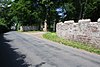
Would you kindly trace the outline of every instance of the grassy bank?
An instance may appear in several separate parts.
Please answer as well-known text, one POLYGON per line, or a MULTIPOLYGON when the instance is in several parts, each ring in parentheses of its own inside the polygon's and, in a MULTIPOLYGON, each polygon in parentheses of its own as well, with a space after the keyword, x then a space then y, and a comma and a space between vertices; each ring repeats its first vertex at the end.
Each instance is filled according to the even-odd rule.
POLYGON ((61 43, 65 45, 71 46, 75 48, 81 49, 91 52, 98 54, 100 54, 100 49, 97 49, 93 47, 87 46, 87 44, 82 43, 68 40, 62 39, 64 38, 60 38, 55 34, 57 33, 52 33, 51 32, 44 34, 43 37, 49 40, 56 42, 61 43))

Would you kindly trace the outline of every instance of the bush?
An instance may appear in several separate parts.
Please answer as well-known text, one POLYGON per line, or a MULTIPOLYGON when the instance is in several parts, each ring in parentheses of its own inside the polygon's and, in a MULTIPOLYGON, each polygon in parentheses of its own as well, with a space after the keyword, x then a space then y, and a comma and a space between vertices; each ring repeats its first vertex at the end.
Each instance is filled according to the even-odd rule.
POLYGON ((7 27, 3 25, 0 25, 0 33, 3 33, 8 31, 7 27))
POLYGON ((3 33, 8 31, 7 25, 5 19, 4 18, 0 18, 0 33, 3 33))

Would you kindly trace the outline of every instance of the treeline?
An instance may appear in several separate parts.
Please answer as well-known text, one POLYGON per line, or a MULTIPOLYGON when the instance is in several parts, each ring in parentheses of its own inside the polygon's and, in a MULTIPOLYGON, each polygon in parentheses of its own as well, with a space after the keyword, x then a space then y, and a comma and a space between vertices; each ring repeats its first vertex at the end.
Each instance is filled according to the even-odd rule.
POLYGON ((5 29, 10 29, 11 26, 15 24, 16 24, 17 28, 18 29, 20 25, 39 25, 43 24, 44 21, 47 20, 48 28, 50 28, 53 24, 54 20, 57 23, 61 18, 58 15, 56 11, 56 8, 63 7, 61 8, 65 9, 65 13, 63 13, 67 15, 67 16, 61 19, 65 20, 72 20, 72 19, 76 21, 77 23, 77 20, 85 18, 89 18, 93 21, 96 21, 100 16, 100 0, 0 0, 0 32, 5 29))

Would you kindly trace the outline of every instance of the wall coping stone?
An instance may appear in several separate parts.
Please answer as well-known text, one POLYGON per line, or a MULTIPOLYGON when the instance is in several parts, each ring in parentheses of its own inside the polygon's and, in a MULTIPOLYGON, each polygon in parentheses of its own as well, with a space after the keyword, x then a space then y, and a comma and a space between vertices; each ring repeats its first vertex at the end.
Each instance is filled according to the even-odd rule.
POLYGON ((85 23, 90 23, 92 21, 89 19, 81 19, 83 20, 79 20, 78 23, 87 22, 85 23))
POLYGON ((74 22, 74 20, 71 20, 63 22, 66 24, 66 23, 70 24, 68 23, 73 24, 74 22))

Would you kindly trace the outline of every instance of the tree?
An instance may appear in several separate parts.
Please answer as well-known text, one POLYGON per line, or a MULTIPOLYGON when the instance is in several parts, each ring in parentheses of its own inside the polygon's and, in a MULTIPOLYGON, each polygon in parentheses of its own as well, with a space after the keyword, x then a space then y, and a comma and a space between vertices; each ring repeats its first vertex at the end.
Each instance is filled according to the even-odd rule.
POLYGON ((90 18, 94 20, 96 20, 99 16, 100 18, 100 11, 99 13, 100 7, 99 9, 100 5, 99 7, 100 3, 100 0, 27 0, 29 1, 23 0, 15 0, 13 3, 12 0, 0 0, 0 15, 1 13, 0 18, 4 20, 5 20, 8 27, 9 27, 15 23, 18 25, 35 25, 33 24, 37 25, 35 24, 39 25, 44 24, 45 19, 48 26, 46 27, 49 29, 50 29, 54 26, 52 25, 56 26, 53 24, 55 24, 60 21, 58 20, 61 18, 56 11, 57 8, 64 8, 62 9, 66 12, 63 14, 66 14, 66 17, 63 17, 63 20, 73 20, 73 19, 77 21, 80 19, 86 18, 90 18), (95 15, 97 17, 92 17, 95 15))
POLYGON ((8 15, 11 3, 11 0, 0 0, 0 30, 3 32, 8 30, 9 28, 10 30, 10 22, 9 24, 10 20, 10 19, 8 15))
POLYGON ((87 0, 87 3, 85 9, 84 18, 91 18, 92 21, 97 21, 98 18, 100 18, 100 10, 99 12, 100 8, 100 0, 87 0))

